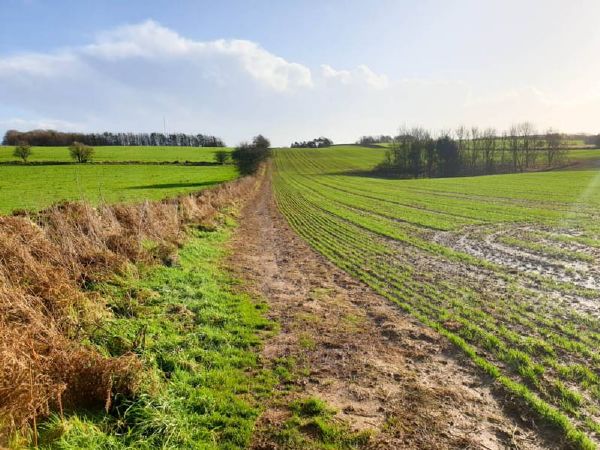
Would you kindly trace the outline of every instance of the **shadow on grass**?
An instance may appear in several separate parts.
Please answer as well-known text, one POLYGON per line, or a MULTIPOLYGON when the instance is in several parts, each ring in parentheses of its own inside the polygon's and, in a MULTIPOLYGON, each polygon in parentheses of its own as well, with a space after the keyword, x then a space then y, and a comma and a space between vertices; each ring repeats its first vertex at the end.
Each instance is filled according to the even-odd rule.
POLYGON ((173 183, 155 184, 135 186, 128 187, 127 189, 132 190, 155 189, 164 189, 185 188, 189 188, 204 187, 213 185, 221 183, 218 181, 209 181, 205 182, 183 183, 173 183))

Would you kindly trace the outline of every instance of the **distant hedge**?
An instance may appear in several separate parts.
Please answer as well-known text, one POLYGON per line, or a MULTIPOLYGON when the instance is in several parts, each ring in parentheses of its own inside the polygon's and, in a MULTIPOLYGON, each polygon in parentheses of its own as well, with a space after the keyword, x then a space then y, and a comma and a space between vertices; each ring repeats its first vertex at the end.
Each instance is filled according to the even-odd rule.
POLYGON ((23 141, 34 146, 68 146, 75 142, 79 142, 86 145, 95 146, 177 146, 200 147, 225 147, 224 141, 214 136, 200 134, 192 135, 180 133, 173 134, 155 133, 112 133, 108 132, 98 133, 87 133, 61 132, 53 130, 35 130, 23 132, 15 130, 8 130, 1 144, 14 146, 23 141))

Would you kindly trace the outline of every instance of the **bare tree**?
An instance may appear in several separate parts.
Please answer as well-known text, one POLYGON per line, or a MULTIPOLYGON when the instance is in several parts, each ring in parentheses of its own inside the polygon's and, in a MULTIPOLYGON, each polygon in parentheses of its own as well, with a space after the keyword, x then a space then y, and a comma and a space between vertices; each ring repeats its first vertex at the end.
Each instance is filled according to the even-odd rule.
POLYGON ((481 134, 478 127, 474 126, 470 130, 470 134, 471 138, 470 141, 469 164, 470 173, 475 174, 477 170, 480 151, 481 139, 481 134))
POLYGON ((492 128, 487 128, 482 135, 482 145, 484 164, 484 170, 486 174, 494 173, 495 169, 496 161, 496 151, 498 143, 497 141, 496 130, 492 128))
POLYGON ((546 158, 548 166, 553 167, 561 163, 564 158, 566 152, 565 150, 564 139, 562 135, 553 129, 549 129, 544 136, 546 153, 546 158))
POLYGON ((460 163, 461 166, 464 166, 468 164, 468 162, 465 154, 467 145, 468 137, 468 131, 465 126, 461 125, 455 131, 457 141, 458 153, 461 160, 460 163))
POLYGON ((522 149, 523 155, 522 157, 524 170, 534 166, 537 156, 535 129, 533 125, 529 122, 522 122, 519 126, 519 131, 520 137, 522 141, 522 149))
POLYGON ((509 147, 511 155, 512 163, 512 168, 513 172, 522 171, 521 142, 519 135, 520 131, 518 125, 511 125, 509 132, 509 147))

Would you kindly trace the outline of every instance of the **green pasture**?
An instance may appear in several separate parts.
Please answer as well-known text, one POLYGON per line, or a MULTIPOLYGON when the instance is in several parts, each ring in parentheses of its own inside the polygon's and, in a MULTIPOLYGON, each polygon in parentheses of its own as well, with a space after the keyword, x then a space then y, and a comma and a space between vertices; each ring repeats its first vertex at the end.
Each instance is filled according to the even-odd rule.
POLYGON ((164 165, 74 165, 34 165, 26 166, 0 165, 0 213, 9 213, 16 209, 25 209, 38 210, 63 200, 75 200, 88 201, 94 204, 105 202, 113 203, 123 201, 155 200, 201 190, 216 184, 234 179, 238 174, 233 166, 186 166, 164 165))
MULTIPOLYGON (((162 146, 157 147, 143 146, 100 146, 94 147, 95 153, 92 161, 101 162, 128 162, 132 161, 147 162, 214 162, 214 152, 220 150, 232 151, 228 148, 162 146)), ((68 147, 32 147, 32 154, 29 160, 33 162, 71 162, 68 147)), ((14 147, 8 146, 0 146, 0 162, 19 161, 13 155, 14 147)))

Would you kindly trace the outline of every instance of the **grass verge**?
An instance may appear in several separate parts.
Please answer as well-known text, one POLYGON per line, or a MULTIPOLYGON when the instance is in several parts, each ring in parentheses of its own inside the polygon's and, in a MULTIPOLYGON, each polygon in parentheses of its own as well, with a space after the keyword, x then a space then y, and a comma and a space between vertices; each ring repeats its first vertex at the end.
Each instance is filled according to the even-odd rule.
POLYGON ((213 232, 194 231, 180 252, 178 264, 172 267, 147 268, 139 279, 126 278, 96 287, 110 299, 114 316, 92 335, 90 343, 106 354, 114 356, 131 352, 137 353, 146 367, 145 384, 140 395, 132 400, 114 401, 108 414, 80 411, 68 413, 63 418, 55 416, 45 423, 40 434, 40 447, 52 449, 159 448, 238 448, 246 446, 251 438, 254 422, 260 411, 256 399, 267 393, 276 381, 275 376, 259 368, 257 349, 262 336, 275 326, 263 316, 265 305, 230 287, 236 283, 219 263, 226 251, 224 245, 233 230, 230 224, 213 232))

